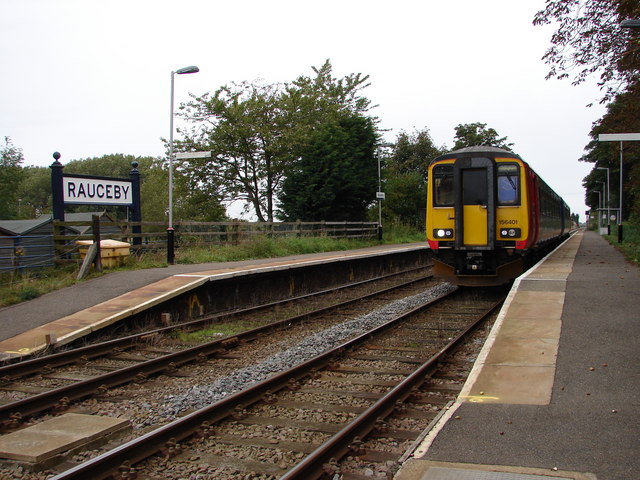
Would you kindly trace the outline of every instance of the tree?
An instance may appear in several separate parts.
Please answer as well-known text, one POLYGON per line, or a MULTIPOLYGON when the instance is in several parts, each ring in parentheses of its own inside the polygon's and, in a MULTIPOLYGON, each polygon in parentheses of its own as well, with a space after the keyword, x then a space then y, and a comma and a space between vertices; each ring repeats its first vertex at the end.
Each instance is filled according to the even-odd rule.
POLYGON ((495 129, 491 128, 486 128, 488 124, 480 123, 471 123, 469 124, 460 124, 455 127, 455 133, 453 150, 473 146, 491 146, 505 149, 512 152, 513 143, 507 143, 507 137, 499 137, 495 129))
POLYGON ((535 14, 533 25, 559 24, 551 39, 551 45, 542 58, 551 67, 546 78, 567 78, 572 74, 572 84, 577 85, 583 82, 593 74, 599 74, 599 85, 605 92, 601 102, 604 103, 611 100, 615 94, 623 91, 631 84, 638 80, 638 70, 640 62, 640 46, 634 33, 620 27, 621 20, 640 17, 640 4, 635 0, 547 0, 545 8, 535 14))
POLYGON ((384 203, 384 214, 386 221, 397 222, 419 228, 423 226, 425 218, 426 197, 428 170, 430 162, 445 151, 445 147, 436 147, 427 128, 410 135, 402 131, 397 137, 395 144, 391 145, 391 153, 385 160, 386 165, 384 176, 384 189, 386 196, 384 203))
POLYGON ((374 155, 377 142, 377 135, 372 119, 350 113, 335 121, 330 121, 319 127, 300 157, 284 181, 280 201, 280 218, 291 221, 299 220, 306 221, 323 220, 365 221, 368 207, 375 198, 377 179, 377 163, 374 155))
POLYGON ((20 218, 27 219, 35 218, 43 214, 51 212, 52 208, 51 181, 51 171, 49 167, 45 167, 27 166, 22 169, 23 179, 20 185, 18 195, 21 200, 20 205, 20 218))
MULTIPOLYGON (((629 87, 628 91, 617 95, 613 99, 607 106, 607 111, 604 116, 594 123, 590 133, 592 140, 585 148, 586 152, 580 160, 594 164, 594 169, 582 180, 586 191, 585 203, 592 208, 596 208, 598 204, 598 197, 594 190, 601 190, 601 182, 606 180, 606 171, 597 168, 609 168, 611 193, 610 195, 611 207, 619 205, 619 188, 614 187, 619 184, 620 174, 619 170, 620 144, 616 142, 598 142, 598 136, 603 133, 622 132, 635 132, 640 131, 640 81, 629 87)), ((640 189, 640 145, 636 142, 624 142, 623 147, 623 184, 624 198, 623 219, 633 218, 640 219, 640 189)))
POLYGON ((21 149, 14 146, 10 138, 5 136, 5 145, 0 148, 0 219, 14 219, 18 217, 19 199, 18 194, 20 185, 23 178, 23 173, 21 168, 24 158, 21 149))
POLYGON ((182 131, 184 139, 176 142, 176 150, 207 150, 212 152, 212 159, 190 161, 179 164, 192 183, 214 195, 219 195, 227 201, 242 200, 251 204, 260 222, 273 219, 275 195, 283 179, 285 166, 291 159, 291 149, 284 140, 287 123, 280 101, 280 87, 276 85, 260 85, 247 82, 219 88, 211 97, 208 93, 195 98, 183 108, 185 118, 197 124, 188 131, 182 131))
MULTIPOLYGON (((142 217, 144 221, 165 222, 166 218, 168 205, 168 172, 163 162, 153 157, 136 157, 132 155, 116 154, 71 161, 65 167, 64 173, 69 173, 122 178, 129 178, 133 162, 137 162, 141 180, 141 191, 142 217)), ((225 210, 218 197, 200 189, 199 185, 190 177, 186 176, 180 168, 175 168, 174 173, 174 216, 178 219, 193 221, 219 221, 225 219, 225 210)), ((86 206, 74 207, 83 211, 92 210, 96 207, 86 206)), ((125 209, 121 207, 121 216, 125 216, 125 209)), ((109 207, 116 212, 119 207, 109 207)))
POLYGON ((413 172, 419 173, 426 182, 428 167, 430 162, 445 151, 445 147, 437 147, 433 142, 428 129, 426 128, 410 135, 405 132, 400 132, 395 143, 392 147, 392 153, 388 161, 388 168, 395 174, 401 174, 413 172))
POLYGON ((252 207, 259 221, 273 221, 276 202, 289 168, 299 159, 309 140, 322 125, 337 121, 346 113, 361 113, 370 108, 370 102, 359 94, 366 85, 367 78, 358 74, 339 79, 333 77, 331 63, 327 60, 321 68, 313 68, 316 77, 300 76, 290 84, 276 84, 268 85, 245 82, 219 88, 213 95, 206 93, 181 106, 182 116, 194 124, 190 129, 182 131, 183 139, 176 142, 176 150, 212 150, 212 159, 184 162, 180 168, 202 188, 220 195, 226 201, 242 200, 252 207))

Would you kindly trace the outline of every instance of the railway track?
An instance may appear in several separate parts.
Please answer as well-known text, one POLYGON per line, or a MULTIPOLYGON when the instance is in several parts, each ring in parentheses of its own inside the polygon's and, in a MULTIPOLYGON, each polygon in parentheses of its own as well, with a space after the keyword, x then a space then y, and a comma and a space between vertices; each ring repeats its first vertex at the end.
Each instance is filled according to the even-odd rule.
POLYGON ((310 479, 339 474, 345 479, 386 478, 401 457, 459 388, 460 375, 450 373, 456 362, 450 362, 449 373, 436 375, 446 356, 451 356, 478 324, 494 312, 504 299, 478 297, 475 292, 456 291, 402 313, 334 348, 201 408, 57 475, 54 480, 107 478, 112 475, 121 478, 188 478, 199 475, 203 478, 310 479), (358 470, 364 461, 370 471, 358 470))
POLYGON ((204 362, 209 358, 227 356, 235 348, 275 331, 286 329, 323 315, 327 316, 332 312, 368 302, 425 281, 425 276, 418 271, 408 273, 415 278, 408 279, 393 275, 270 304, 209 316, 199 320, 154 330, 0 367, 0 411, 0 426, 4 431, 20 428, 28 417, 50 410, 58 412, 66 410, 73 402, 92 396, 105 394, 108 390, 130 382, 142 382, 161 373, 179 376, 181 367, 194 362, 204 362), (238 322, 250 322, 253 328, 193 346, 176 341, 175 334, 225 322, 238 322))

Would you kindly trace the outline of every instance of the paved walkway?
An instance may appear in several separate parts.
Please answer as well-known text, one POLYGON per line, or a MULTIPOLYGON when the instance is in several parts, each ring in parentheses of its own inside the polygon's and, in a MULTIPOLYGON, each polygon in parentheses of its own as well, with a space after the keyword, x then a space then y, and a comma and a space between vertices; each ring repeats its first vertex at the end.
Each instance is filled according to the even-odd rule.
MULTIPOLYGON (((549 398, 541 401, 511 403, 508 398, 482 403, 461 401, 421 458, 409 462, 397 478, 404 480, 477 479, 522 479, 539 478, 528 475, 482 476, 480 470, 545 473, 541 478, 595 478, 602 480, 638 480, 640 476, 640 269, 626 262, 622 255, 595 232, 584 232, 565 286, 557 282, 558 291, 565 289, 555 373, 549 398), (574 477, 560 472, 579 472, 574 477), (515 468, 487 467, 487 466, 510 466, 515 468)), ((545 296, 540 295, 540 322, 545 320, 545 296)), ((518 390, 526 376, 519 380, 513 376, 513 391, 518 390)))

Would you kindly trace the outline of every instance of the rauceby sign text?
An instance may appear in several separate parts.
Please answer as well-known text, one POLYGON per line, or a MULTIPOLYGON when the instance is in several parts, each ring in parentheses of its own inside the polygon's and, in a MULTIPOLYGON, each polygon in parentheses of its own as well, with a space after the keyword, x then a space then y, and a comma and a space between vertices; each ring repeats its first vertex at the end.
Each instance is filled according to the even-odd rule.
POLYGON ((116 205, 133 205, 133 199, 132 182, 121 179, 115 179, 104 177, 88 177, 77 175, 63 175, 63 198, 65 204, 93 204, 116 205))

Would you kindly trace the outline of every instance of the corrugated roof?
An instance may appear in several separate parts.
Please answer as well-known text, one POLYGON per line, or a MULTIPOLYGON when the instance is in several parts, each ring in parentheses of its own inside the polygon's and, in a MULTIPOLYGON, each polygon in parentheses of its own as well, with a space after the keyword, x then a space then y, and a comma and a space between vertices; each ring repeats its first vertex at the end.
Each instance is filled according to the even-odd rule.
POLYGON ((0 229, 4 231, 8 235, 23 235, 28 233, 53 220, 50 215, 44 215, 35 219, 23 220, 0 220, 0 229))

